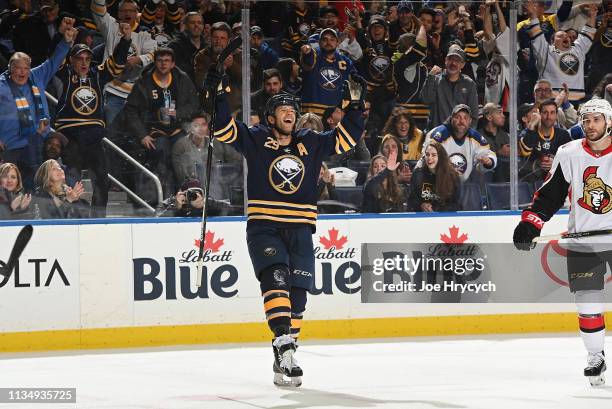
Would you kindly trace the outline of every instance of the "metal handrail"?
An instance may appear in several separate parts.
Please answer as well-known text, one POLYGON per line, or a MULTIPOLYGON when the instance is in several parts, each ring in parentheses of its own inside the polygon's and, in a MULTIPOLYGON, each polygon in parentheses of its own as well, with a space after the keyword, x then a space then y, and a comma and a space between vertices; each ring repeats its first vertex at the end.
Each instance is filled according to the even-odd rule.
MULTIPOLYGON (((163 201, 163 195, 161 183, 158 177, 152 172, 137 161, 122 149, 106 137, 101 140, 104 142, 114 150, 121 156, 126 160, 141 170, 143 173, 151 178, 155 184, 156 189, 157 193, 158 204, 163 201)), ((129 194, 131 192, 125 191, 129 194)), ((120 185, 119 187, 123 189, 120 185)))
POLYGON ((155 213, 155 209, 146 202, 135 193, 122 183, 111 175, 112 174, 107 174, 108 178, 112 182, 124 191, 133 199, 143 206, 143 207, 147 208, 150 212, 155 213))
MULTIPOLYGON (((107 138, 105 137, 101 140, 104 142, 127 161, 136 167, 153 180, 156 188, 157 198, 157 204, 163 203, 163 192, 160 180, 157 176, 141 164, 139 162, 118 146, 107 138)), ((156 210, 149 205, 141 198, 110 174, 108 174, 109 179, 132 198, 149 209, 154 212, 156 210)), ((48 100, 56 107, 59 101, 52 95, 45 91, 45 94, 48 100)))

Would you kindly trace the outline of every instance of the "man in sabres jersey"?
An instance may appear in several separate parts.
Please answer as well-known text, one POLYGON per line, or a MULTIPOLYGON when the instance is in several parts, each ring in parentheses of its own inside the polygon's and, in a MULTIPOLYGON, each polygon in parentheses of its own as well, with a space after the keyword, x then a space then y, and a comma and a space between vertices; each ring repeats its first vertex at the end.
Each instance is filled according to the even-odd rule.
MULTIPOLYGON (((570 201, 568 233, 612 230, 612 107, 605 99, 593 99, 582 105, 580 121, 586 138, 572 141, 559 148, 544 183, 536 193, 532 205, 522 212, 521 222, 516 227, 513 238, 515 246, 521 250, 529 250, 535 247, 533 239, 539 236, 544 224, 564 205, 567 195, 570 201)), ((580 333, 588 355, 584 374, 594 387, 604 382, 603 373, 606 369, 604 353, 605 336, 604 303, 604 282, 606 271, 612 267, 612 234, 563 241, 563 247, 567 252, 568 279, 570 291, 575 295, 580 333)))
POLYGON ((314 48, 310 45, 302 45, 300 63, 303 73, 302 108, 303 112, 311 112, 321 116, 327 108, 337 106, 342 97, 342 90, 344 82, 352 74, 357 73, 350 59, 337 51, 338 43, 338 36, 335 30, 331 28, 326 28, 321 31, 319 38, 319 46, 314 48))
POLYGON ((250 128, 231 117, 226 95, 220 83, 219 74, 212 70, 208 76, 208 83, 218 90, 214 136, 220 142, 229 144, 246 158, 249 171, 247 184, 248 202, 247 242, 252 263, 261 288, 266 318, 273 334, 275 384, 283 386, 300 386, 302 371, 296 363, 294 357, 308 290, 312 288, 314 282, 315 262, 312 239, 316 227, 317 211, 317 183, 323 158, 329 155, 345 153, 356 145, 364 129, 363 119, 365 87, 356 87, 351 94, 348 80, 343 83, 340 107, 347 113, 334 130, 320 133, 305 129, 294 131, 298 113, 298 102, 292 95, 282 93, 272 96, 268 101, 266 109, 267 125, 261 124, 250 128))
POLYGON ((132 29, 127 23, 120 23, 120 31, 121 39, 117 44, 113 53, 104 63, 98 66, 92 64, 93 52, 86 44, 77 44, 72 47, 69 56, 68 64, 64 65, 56 75, 62 84, 62 93, 58 101, 55 128, 66 136, 69 142, 64 153, 65 165, 75 170, 79 180, 82 169, 89 169, 93 185, 92 208, 94 217, 105 217, 109 185, 106 157, 101 141, 106 135, 106 126, 103 99, 103 89, 106 84, 121 74, 125 66, 131 41, 132 29))
MULTIPOLYGON (((497 156, 490 148, 490 146, 486 139, 475 130, 470 127, 472 122, 471 111, 470 106, 463 104, 455 106, 449 119, 429 132, 423 146, 425 148, 431 138, 443 145, 449 156, 451 163, 459 175, 461 182, 466 182, 474 169, 482 173, 486 172, 493 171, 497 164, 497 156)), ((420 160, 417 166, 421 166, 424 160, 420 160)))

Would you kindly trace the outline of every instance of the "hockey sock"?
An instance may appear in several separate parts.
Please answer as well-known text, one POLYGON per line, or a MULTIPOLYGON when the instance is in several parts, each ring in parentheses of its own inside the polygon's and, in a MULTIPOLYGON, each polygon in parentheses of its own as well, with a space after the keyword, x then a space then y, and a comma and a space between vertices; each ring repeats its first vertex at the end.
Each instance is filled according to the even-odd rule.
POLYGON ((291 302, 289 297, 290 279, 288 266, 279 264, 267 268, 260 274, 262 295, 264 299, 264 311, 270 328, 276 337, 290 333, 291 321, 291 302))
POLYGON ((297 339, 299 336, 301 328, 303 315, 305 309, 307 298, 307 291, 303 288, 293 287, 290 293, 290 297, 292 309, 291 314, 291 336, 297 339))
POLYGON ((604 308, 603 303, 603 291, 596 290, 594 291, 577 291, 575 296, 579 317, 578 317, 581 336, 586 349, 590 355, 604 351, 605 335, 605 321, 603 312, 604 308))

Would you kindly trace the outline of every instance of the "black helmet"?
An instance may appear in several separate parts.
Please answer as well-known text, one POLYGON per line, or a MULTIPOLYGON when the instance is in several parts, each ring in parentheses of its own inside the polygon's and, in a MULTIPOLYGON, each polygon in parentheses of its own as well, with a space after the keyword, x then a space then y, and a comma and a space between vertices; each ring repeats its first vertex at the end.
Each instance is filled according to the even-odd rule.
POLYGON ((273 116, 277 108, 285 105, 290 106, 295 109, 297 116, 299 116, 300 112, 300 99, 293 95, 285 92, 281 92, 269 98, 266 104, 265 110, 266 122, 268 116, 271 115, 273 116))

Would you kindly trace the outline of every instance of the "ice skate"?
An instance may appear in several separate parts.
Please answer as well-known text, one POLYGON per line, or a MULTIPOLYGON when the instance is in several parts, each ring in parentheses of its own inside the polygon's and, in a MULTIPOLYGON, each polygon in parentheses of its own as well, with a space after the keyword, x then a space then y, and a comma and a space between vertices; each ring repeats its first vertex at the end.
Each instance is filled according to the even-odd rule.
POLYGON ((590 384, 594 387, 601 386, 605 384, 605 380, 604 373, 606 370, 605 357, 603 352, 593 354, 589 354, 587 360, 587 366, 584 370, 584 374, 589 380, 590 384))
POLYGON ((299 367, 295 358, 295 352, 297 347, 295 339, 288 335, 283 335, 273 340, 274 364, 273 363, 274 381, 273 379, 275 385, 281 387, 299 387, 302 382, 302 369, 299 367))

